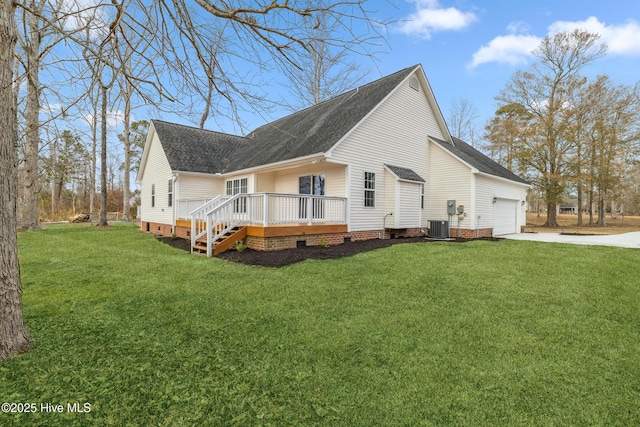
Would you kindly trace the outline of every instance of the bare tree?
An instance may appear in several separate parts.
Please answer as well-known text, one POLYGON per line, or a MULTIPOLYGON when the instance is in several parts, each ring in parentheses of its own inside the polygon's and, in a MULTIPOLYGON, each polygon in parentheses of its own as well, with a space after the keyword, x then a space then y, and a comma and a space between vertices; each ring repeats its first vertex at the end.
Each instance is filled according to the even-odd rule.
POLYGON ((477 142, 478 133, 477 128, 478 113, 476 108, 470 100, 466 98, 458 98, 453 98, 451 105, 449 117, 449 127, 453 136, 465 141, 475 147, 477 142))
POLYGON ((13 90, 14 53, 17 36, 14 18, 16 5, 10 0, 0 0, 0 7, 0 273, 0 362, 25 351, 31 343, 22 315, 21 284, 17 245, 17 153, 15 99, 13 90))
MULTIPOLYGON (((353 60, 351 49, 345 45, 337 46, 330 40, 335 39, 335 34, 341 30, 341 24, 335 17, 327 14, 308 18, 308 24, 304 27, 306 31, 306 36, 309 40, 307 52, 301 55, 301 59, 297 64, 285 63, 281 64, 281 72, 286 79, 285 84, 291 96, 283 104, 289 109, 295 111, 314 105, 353 88, 358 85, 364 80, 365 74, 360 71, 358 66, 353 60)), ((367 43, 373 41, 368 39, 367 43)))
MULTIPOLYGON (((599 76, 595 81, 591 82, 585 90, 585 102, 588 106, 588 127, 586 131, 588 146, 589 169, 588 182, 589 201, 591 206, 597 203, 598 217, 598 225, 605 226, 606 201, 609 197, 613 203, 613 190, 621 184, 629 166, 629 158, 632 148, 632 144, 640 140, 640 106, 635 88, 622 85, 614 85, 608 76, 599 76)), ((593 215, 590 214, 590 225, 593 224, 593 215)))
POLYGON ((524 139, 528 155, 526 159, 528 165, 540 173, 539 184, 544 193, 547 210, 546 226, 557 227, 556 208, 561 199, 565 189, 567 177, 570 173, 574 141, 566 139, 566 130, 573 119, 567 104, 572 98, 572 93, 580 88, 584 81, 579 74, 585 66, 606 53, 606 46, 598 43, 599 36, 582 30, 576 30, 570 33, 564 32, 546 37, 534 52, 538 62, 528 71, 517 71, 496 99, 504 105, 520 104, 533 118, 527 131, 529 135, 524 139))
MULTIPOLYGON (((147 65, 154 77, 145 81, 164 97, 172 93, 181 92, 182 86, 176 83, 186 81, 174 75, 166 85, 160 75, 173 64, 196 63, 213 82, 214 91, 236 111, 239 101, 250 107, 256 107, 249 85, 239 86, 243 76, 237 63, 249 64, 257 70, 256 75, 277 63, 300 64, 303 55, 311 50, 311 40, 303 29, 307 24, 324 15, 334 16, 341 23, 344 32, 327 41, 335 45, 344 44, 356 46, 364 39, 355 32, 362 28, 362 34, 378 34, 379 29, 370 19, 363 0, 345 0, 322 6, 275 0, 261 4, 239 1, 235 3, 199 0, 194 4, 181 0, 170 1, 158 0, 150 4, 142 0, 118 1, 97 4, 94 9, 103 8, 107 10, 103 24, 95 27, 99 37, 90 39, 67 29, 64 23, 72 14, 53 9, 51 18, 27 4, 4 0, 0 1, 0 249, 0 361, 27 349, 30 341, 22 319, 20 289, 20 274, 17 255, 16 168, 16 124, 13 70, 16 39, 15 7, 19 6, 29 13, 46 20, 70 44, 77 44, 84 57, 98 60, 99 83, 102 99, 102 168, 106 163, 106 131, 107 93, 119 68, 114 65, 114 56, 108 54, 118 43, 118 28, 123 22, 135 29, 132 34, 154 34, 154 44, 147 50, 162 55, 162 63, 143 52, 136 52, 147 65), (234 61, 213 61, 204 48, 212 45, 219 33, 208 31, 213 21, 220 23, 219 28, 224 28, 225 39, 231 43, 229 50, 234 61)), ((106 194, 103 193, 103 207, 101 215, 106 215, 106 194)), ((101 187, 106 192, 106 179, 102 179, 101 187)), ((85 20, 75 28, 88 27, 85 20)), ((127 36, 123 36, 123 43, 127 43, 127 36)))

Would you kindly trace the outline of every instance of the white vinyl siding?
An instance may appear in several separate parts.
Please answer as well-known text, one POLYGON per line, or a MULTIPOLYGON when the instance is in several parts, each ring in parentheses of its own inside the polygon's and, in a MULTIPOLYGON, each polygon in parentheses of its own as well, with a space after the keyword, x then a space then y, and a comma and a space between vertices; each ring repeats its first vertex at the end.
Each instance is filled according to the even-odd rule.
POLYGON ((168 199, 167 184, 168 180, 172 179, 172 171, 156 134, 154 133, 148 149, 149 150, 144 173, 141 182, 141 220, 147 222, 151 222, 163 224, 173 224, 173 207, 168 207, 168 199), (151 190, 155 183, 155 188, 154 207, 151 206, 151 190))
POLYGON ((397 181, 396 177, 390 173, 386 168, 384 171, 384 191, 380 192, 384 194, 385 212, 386 219, 384 220, 385 224, 385 228, 397 228, 395 222, 397 215, 397 197, 396 193, 397 181))
POLYGON ((397 217, 397 224, 396 228, 417 228, 423 226, 420 204, 421 200, 421 184, 412 182, 398 181, 399 205, 399 213, 397 217))
POLYGON ((394 175, 385 169, 384 179, 385 199, 385 213, 386 211, 385 227, 398 229, 407 228, 418 228, 424 226, 423 215, 421 205, 421 191, 423 187, 422 183, 400 180, 394 175), (394 215, 387 215, 390 213, 394 215))
POLYGON ((271 193, 275 192, 275 186, 276 172, 269 172, 265 173, 256 173, 256 179, 255 192, 262 193, 266 192, 271 193))
POLYGON ((526 206, 522 205, 522 201, 526 200, 526 193, 527 187, 524 185, 510 182, 489 176, 477 174, 476 177, 476 196, 475 200, 476 210, 476 218, 478 214, 480 217, 478 224, 478 228, 496 228, 494 223, 495 209, 493 202, 494 197, 499 200, 512 200, 516 205, 516 219, 515 232, 519 232, 521 227, 526 224, 526 206))
POLYGON ((396 165, 414 170, 419 175, 428 180, 428 135, 440 138, 445 138, 435 119, 435 114, 441 114, 432 109, 423 91, 410 88, 407 80, 402 84, 388 97, 338 145, 331 151, 332 159, 350 164, 350 187, 349 192, 350 218, 349 229, 353 231, 380 229, 387 211, 386 185, 378 183, 376 187, 376 208, 365 208, 364 203, 364 172, 374 172, 380 180, 384 175, 384 163, 396 165))
POLYGON ((176 187, 174 191, 176 192, 175 200, 181 200, 203 198, 214 197, 223 194, 224 179, 210 175, 194 174, 180 173, 176 182, 176 187))
MULTIPOLYGON (((474 213, 471 202, 474 179, 470 167, 459 161, 441 147, 436 143, 431 143, 430 174, 430 184, 429 189, 430 201, 430 205, 427 211, 427 220, 448 220, 447 209, 447 200, 456 200, 456 206, 464 205, 467 216, 461 223, 461 228, 469 228, 471 219, 474 213)), ((455 220, 457 226, 457 217, 455 220)))
POLYGON ((325 175, 325 196, 336 197, 346 197, 346 191, 345 187, 346 177, 346 166, 327 163, 323 163, 316 165, 310 165, 307 167, 290 169, 274 173, 275 177, 273 183, 273 192, 289 194, 298 194, 299 188, 299 177, 311 175, 325 175))

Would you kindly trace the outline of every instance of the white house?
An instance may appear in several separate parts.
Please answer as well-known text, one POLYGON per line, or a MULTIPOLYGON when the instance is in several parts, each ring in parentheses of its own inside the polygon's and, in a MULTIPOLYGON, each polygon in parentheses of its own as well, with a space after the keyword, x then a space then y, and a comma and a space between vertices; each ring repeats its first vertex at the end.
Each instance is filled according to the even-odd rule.
POLYGON ((243 137, 204 130, 152 119, 136 181, 141 185, 141 226, 144 231, 192 238, 192 245, 215 255, 242 238, 250 248, 266 250, 376 238, 420 235, 478 237, 520 232, 525 224, 526 182, 462 141, 451 136, 421 66, 417 65, 400 71, 258 128, 243 137))

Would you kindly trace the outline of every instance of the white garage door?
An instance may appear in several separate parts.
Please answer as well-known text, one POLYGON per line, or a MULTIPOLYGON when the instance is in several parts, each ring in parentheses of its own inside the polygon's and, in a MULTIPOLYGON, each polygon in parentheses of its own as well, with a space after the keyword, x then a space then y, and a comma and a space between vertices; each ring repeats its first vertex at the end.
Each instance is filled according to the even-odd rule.
POLYGON ((516 233, 517 217, 517 200, 498 199, 494 205, 494 222, 493 235, 495 236, 516 233))

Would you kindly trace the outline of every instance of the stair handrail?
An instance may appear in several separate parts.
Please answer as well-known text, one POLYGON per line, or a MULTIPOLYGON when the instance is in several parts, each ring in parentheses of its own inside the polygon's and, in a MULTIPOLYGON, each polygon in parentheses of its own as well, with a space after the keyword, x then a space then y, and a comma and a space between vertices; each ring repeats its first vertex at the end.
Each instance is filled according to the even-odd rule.
POLYGON ((206 213, 206 223, 207 227, 206 231, 207 237, 207 257, 211 257, 213 250, 213 242, 241 223, 233 218, 234 212, 235 201, 242 197, 247 197, 247 194, 243 193, 239 193, 228 199, 206 213), (216 233, 212 234, 215 227, 216 233))
POLYGON ((222 203, 230 197, 228 196, 224 195, 220 195, 207 202, 190 212, 191 220, 191 247, 195 246, 197 239, 205 235, 207 230, 206 223, 207 213, 222 203))

